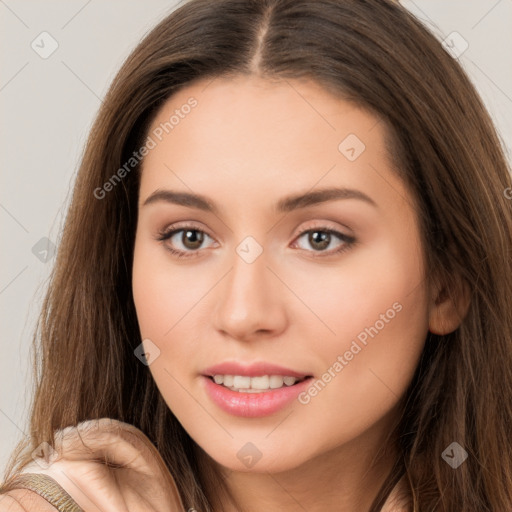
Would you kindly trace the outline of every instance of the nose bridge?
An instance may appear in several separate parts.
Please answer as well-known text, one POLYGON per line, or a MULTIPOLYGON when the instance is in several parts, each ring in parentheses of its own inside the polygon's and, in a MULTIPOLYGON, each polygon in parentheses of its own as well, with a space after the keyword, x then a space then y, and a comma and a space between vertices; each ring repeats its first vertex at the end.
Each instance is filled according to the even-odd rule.
POLYGON ((251 236, 246 236, 236 248, 232 260, 232 270, 228 278, 228 293, 233 300, 244 301, 239 304, 243 307, 243 302, 250 301, 255 303, 262 300, 261 294, 267 293, 268 300, 268 276, 269 272, 266 266, 268 263, 268 256, 262 245, 257 242, 255 238, 251 236))
POLYGON ((253 237, 247 236, 239 243, 231 260, 231 270, 226 277, 224 284, 220 288, 217 297, 216 313, 215 318, 217 328, 229 333, 234 337, 244 338, 259 330, 275 330, 285 318, 279 302, 278 291, 276 287, 275 278, 267 267, 269 263, 268 255, 261 244, 253 237))

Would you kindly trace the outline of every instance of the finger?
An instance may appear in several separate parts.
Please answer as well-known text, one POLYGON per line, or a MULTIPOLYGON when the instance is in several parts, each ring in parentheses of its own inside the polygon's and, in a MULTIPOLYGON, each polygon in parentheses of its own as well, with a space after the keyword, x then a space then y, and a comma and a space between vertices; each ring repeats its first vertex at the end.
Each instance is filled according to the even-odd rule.
MULTIPOLYGON (((54 448, 58 454, 56 462, 63 459, 67 461, 97 461, 112 467, 126 468, 134 471, 142 477, 146 476, 148 485, 151 481, 151 488, 163 491, 166 500, 177 510, 185 510, 174 479, 157 449, 143 432, 133 425, 110 418, 102 418, 81 422, 75 427, 69 427, 55 432, 55 444, 54 448)), ((145 486, 144 478, 140 478, 140 485, 145 486)))
POLYGON ((153 445, 144 434, 145 439, 135 433, 136 428, 132 425, 106 418, 100 420, 88 420, 80 423, 75 427, 68 427, 55 433, 55 442, 54 449, 59 453, 59 457, 65 456, 66 460, 82 460, 101 461, 110 465, 139 470, 146 473, 152 464, 151 451, 148 445, 153 445))

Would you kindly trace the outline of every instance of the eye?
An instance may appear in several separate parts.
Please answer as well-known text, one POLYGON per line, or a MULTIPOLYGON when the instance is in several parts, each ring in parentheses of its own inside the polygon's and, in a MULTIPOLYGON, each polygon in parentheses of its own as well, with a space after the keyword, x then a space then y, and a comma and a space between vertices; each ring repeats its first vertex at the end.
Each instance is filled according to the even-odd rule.
POLYGON ((175 226, 171 226, 158 234, 157 240, 164 242, 165 248, 179 258, 194 257, 199 255, 199 250, 206 238, 211 238, 208 234, 194 226, 190 225, 183 225, 178 228, 175 226), (177 243, 178 245, 178 249, 174 248, 177 243), (167 241, 171 242, 172 246, 167 242, 167 241))
MULTIPOLYGON (((158 233, 157 240, 164 243, 165 249, 178 258, 186 258, 199 256, 203 244, 207 238, 214 240, 206 232, 193 225, 173 225, 158 233)), ((346 235, 328 227, 318 227, 303 230, 297 237, 296 240, 304 238, 309 245, 313 248, 313 251, 306 249, 306 251, 318 254, 312 254, 313 257, 318 257, 329 256, 340 253, 349 249, 356 243, 356 239, 352 236, 346 235), (339 247, 328 251, 326 249, 337 239, 342 242, 339 247)))
POLYGON ((305 239, 307 243, 314 249, 307 252, 315 252, 320 254, 313 254, 313 257, 324 256, 328 256, 340 253, 350 248, 355 244, 356 240, 354 237, 344 234, 327 227, 319 227, 317 228, 311 228, 302 231, 296 239, 299 240, 307 235, 305 239), (343 242, 339 247, 328 251, 324 250, 329 247, 336 238, 343 242))

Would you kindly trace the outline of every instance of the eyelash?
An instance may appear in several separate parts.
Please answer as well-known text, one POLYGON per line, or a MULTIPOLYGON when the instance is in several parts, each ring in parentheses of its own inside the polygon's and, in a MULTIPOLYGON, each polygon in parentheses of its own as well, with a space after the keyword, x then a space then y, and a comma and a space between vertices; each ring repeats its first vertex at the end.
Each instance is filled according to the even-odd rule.
MULTIPOLYGON (((319 232, 334 235, 343 241, 344 243, 337 249, 329 251, 306 251, 318 254, 313 254, 312 258, 332 256, 347 251, 356 243, 356 239, 352 236, 346 235, 330 228, 324 227, 316 227, 301 230, 295 239, 299 239, 304 234, 312 232, 319 232)), ((179 227, 171 226, 159 232, 157 238, 158 241, 164 243, 165 248, 174 256, 178 258, 188 258, 200 256, 199 255, 200 250, 190 251, 180 251, 168 246, 165 242, 177 233, 187 230, 195 231, 203 233, 212 238, 204 231, 192 225, 185 224, 179 227)))

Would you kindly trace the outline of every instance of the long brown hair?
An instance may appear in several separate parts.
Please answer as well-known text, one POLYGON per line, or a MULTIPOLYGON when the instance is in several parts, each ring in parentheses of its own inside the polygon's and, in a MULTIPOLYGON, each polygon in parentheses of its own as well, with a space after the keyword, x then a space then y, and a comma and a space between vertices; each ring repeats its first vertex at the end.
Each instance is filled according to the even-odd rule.
POLYGON ((332 92, 369 110, 385 122, 396 171, 410 185, 420 217, 429 279, 443 283, 445 294, 454 295, 464 281, 471 291, 469 309, 458 329, 446 335, 428 334, 418 368, 401 402, 403 411, 396 432, 400 450, 399 460, 374 502, 372 511, 379 511, 387 492, 400 475, 406 474, 416 511, 503 512, 512 508, 512 211, 510 170, 500 140, 485 107, 460 65, 443 49, 438 39, 404 8, 390 0, 191 0, 174 11, 144 38, 123 65, 107 93, 89 137, 77 178, 55 265, 34 338, 35 389, 30 420, 30 439, 18 443, 5 474, 5 480, 32 460, 29 453, 43 441, 54 443, 53 431, 93 418, 110 417, 136 425, 154 442, 176 480, 185 505, 203 512, 212 511, 207 491, 216 475, 201 470, 196 455, 197 447, 164 402, 147 367, 133 355, 141 340, 131 289, 131 272, 136 222, 140 164, 134 167, 101 199, 97 193, 142 145, 154 114, 171 95, 194 80, 240 74, 261 76, 272 80, 310 78, 332 92), (440 455, 454 441, 468 452, 468 459, 455 470, 440 455))

